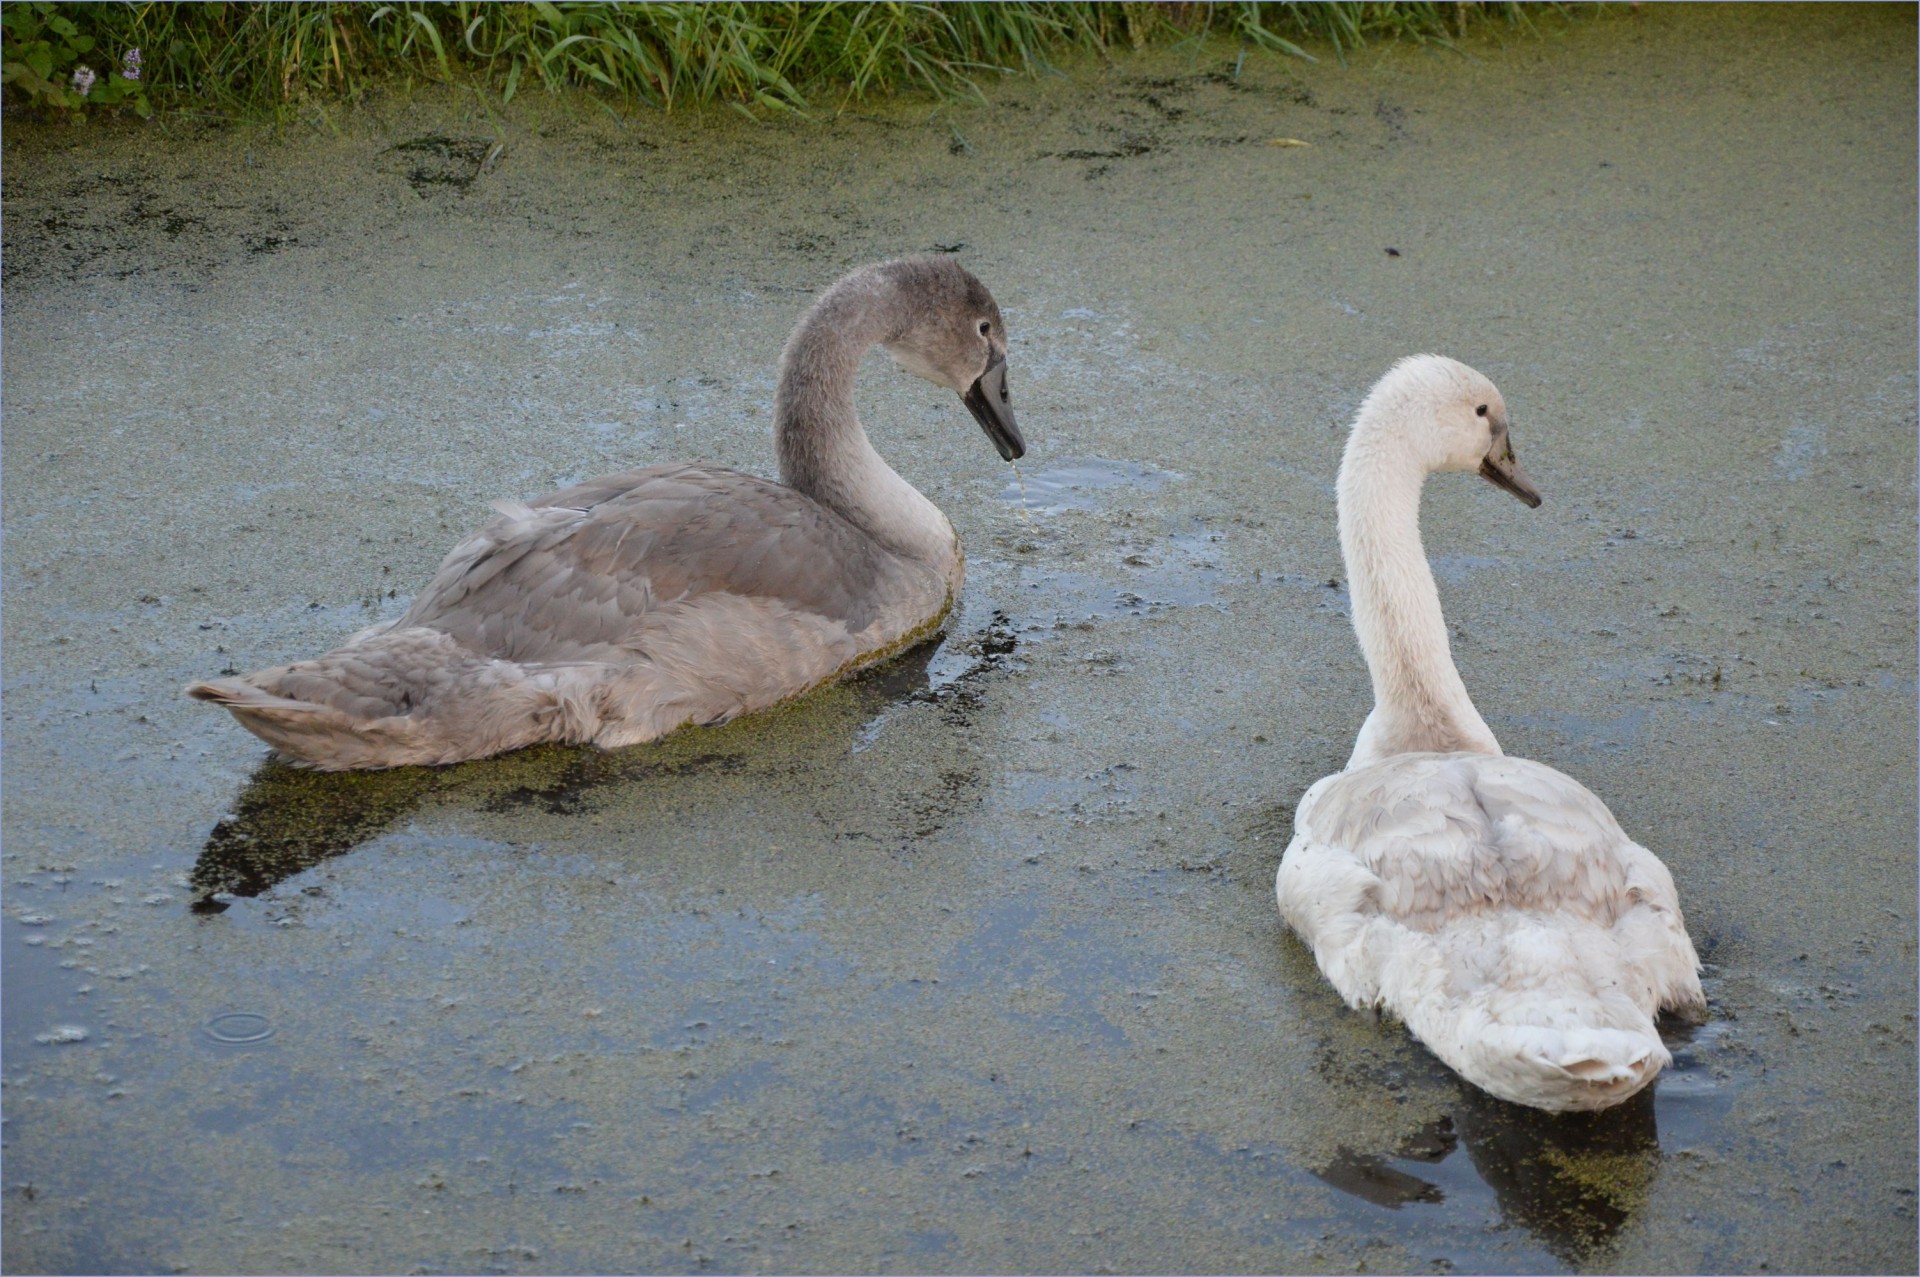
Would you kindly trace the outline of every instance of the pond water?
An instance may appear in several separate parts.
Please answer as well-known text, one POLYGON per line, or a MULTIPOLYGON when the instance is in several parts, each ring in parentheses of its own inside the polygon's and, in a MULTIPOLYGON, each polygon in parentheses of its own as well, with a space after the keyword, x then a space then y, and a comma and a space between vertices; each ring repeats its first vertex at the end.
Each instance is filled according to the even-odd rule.
POLYGON ((990 89, 986 106, 889 105, 806 122, 610 113, 583 99, 523 99, 502 117, 430 90, 285 131, 9 126, 5 156, 4 765, 4 1266, 7 1271, 1913 1271, 1915 1265, 1915 21, 1911 9, 1652 7, 1441 50, 1381 49, 1309 66, 1206 45, 990 89), (954 244, 1003 305, 1027 460, 1010 474, 953 397, 870 360, 858 392, 876 447, 952 516, 970 557, 962 605, 939 643, 775 711, 623 753, 548 748, 442 770, 320 777, 277 765, 224 714, 179 697, 190 679, 297 659, 398 608, 487 504, 618 467, 698 457, 766 474, 776 352, 810 294, 859 261, 954 244), (1464 475, 1429 485, 1424 524, 1464 679, 1505 747, 1579 777, 1672 869, 1706 968, 1710 1020, 1669 1031, 1676 1063, 1650 1094, 1597 1118, 1549 1118, 1473 1094, 1391 1022, 1346 1011, 1277 917, 1271 885, 1298 795, 1344 760, 1368 703, 1333 526, 1332 474, 1357 399, 1394 357, 1435 348, 1498 380, 1545 505, 1533 512, 1464 475))

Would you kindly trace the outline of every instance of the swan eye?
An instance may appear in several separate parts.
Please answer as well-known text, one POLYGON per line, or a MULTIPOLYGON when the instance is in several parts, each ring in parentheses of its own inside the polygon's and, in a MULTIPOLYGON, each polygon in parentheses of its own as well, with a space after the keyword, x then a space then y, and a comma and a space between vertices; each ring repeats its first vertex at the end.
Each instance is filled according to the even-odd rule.
POLYGON ((1476 407, 1476 415, 1482 417, 1487 416, 1489 410, 1488 405, 1483 404, 1476 407))
POLYGON ((982 336, 986 336, 990 333, 991 325, 990 321, 986 320, 982 320, 979 324, 979 332, 982 336))

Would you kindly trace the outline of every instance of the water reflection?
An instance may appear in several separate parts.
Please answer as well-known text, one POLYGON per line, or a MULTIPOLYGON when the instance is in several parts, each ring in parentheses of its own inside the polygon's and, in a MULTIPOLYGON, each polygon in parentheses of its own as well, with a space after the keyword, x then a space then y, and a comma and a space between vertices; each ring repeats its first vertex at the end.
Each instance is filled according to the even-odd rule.
MULTIPOLYGON (((1396 1210, 1413 1203, 1436 1204, 1445 1200, 1445 1192, 1438 1184, 1393 1166, 1387 1156, 1360 1153, 1343 1146, 1325 1167, 1311 1172, 1318 1178, 1344 1192, 1381 1207, 1396 1210)), ((1450 1117, 1443 1117, 1423 1127, 1395 1149, 1392 1158, 1427 1163, 1440 1163, 1455 1152, 1459 1142, 1450 1117)))
POLYGON ((430 802, 461 802, 495 813, 528 807, 564 815, 584 810, 596 790, 615 782, 655 776, 736 770, 744 760, 737 754, 705 753, 663 761, 643 750, 608 753, 588 747, 538 746, 501 757, 439 768, 409 767, 375 771, 324 773, 298 768, 271 758, 260 766, 227 813, 213 825, 190 877, 193 912, 224 912, 233 897, 257 897, 289 877, 358 848, 430 802))
MULTIPOLYGON (((1426 1125, 1388 1151, 1342 1147, 1326 1165, 1312 1172, 1317 1178, 1372 1205, 1390 1210, 1442 1206, 1450 1190, 1463 1191, 1458 1155, 1463 1148, 1474 1179, 1492 1190, 1504 1222, 1528 1230, 1555 1256, 1572 1265, 1583 1261, 1610 1242, 1648 1198, 1661 1163, 1656 1114, 1657 1084, 1615 1108, 1597 1113, 1550 1114, 1500 1101, 1463 1084, 1450 1113, 1426 1125)), ((1669 1045, 1682 1045, 1685 1031, 1669 1036, 1669 1045)))
MULTIPOLYGON (((359 847, 429 803, 464 803, 495 813, 529 807, 564 816, 585 810, 607 786, 656 778, 731 771, 746 766, 749 756, 733 750, 737 738, 694 734, 671 746, 605 752, 588 747, 539 746, 497 758, 439 768, 410 767, 368 772, 323 773, 301 769, 272 759, 261 765, 230 808, 211 829, 190 878, 195 913, 222 913, 235 897, 257 897, 288 878, 359 847), (724 747, 692 753, 703 743, 722 743, 724 747)), ((979 706, 983 676, 1004 667, 1018 642, 1006 617, 997 612, 982 630, 944 643, 927 643, 851 680, 831 710, 850 718, 851 732, 823 732, 819 738, 837 747, 852 737, 856 748, 878 730, 878 716, 904 702, 937 703, 946 719, 961 727, 979 706)))
POLYGON ((405 768, 379 772, 324 773, 302 770, 271 759, 259 768, 230 809, 214 824, 190 877, 193 911, 213 914, 229 907, 223 896, 256 897, 282 880, 362 844, 414 809, 440 782, 439 773, 423 768, 405 768))
POLYGON ((1529 1229, 1558 1257, 1573 1263, 1612 1239, 1647 1199, 1660 1162, 1653 1090, 1644 1090, 1616 1108, 1597 1113, 1545 1114, 1472 1093, 1457 1113, 1463 1142, 1479 1177, 1493 1189, 1505 1219, 1529 1229))

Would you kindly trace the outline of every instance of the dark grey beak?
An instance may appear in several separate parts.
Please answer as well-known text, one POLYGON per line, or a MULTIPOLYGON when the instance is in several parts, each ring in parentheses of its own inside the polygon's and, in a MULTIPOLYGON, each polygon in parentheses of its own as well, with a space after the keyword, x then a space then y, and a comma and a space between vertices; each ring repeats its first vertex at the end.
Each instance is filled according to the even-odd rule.
POLYGON ((1503 426, 1495 436, 1492 446, 1480 467, 1479 473, 1496 486, 1510 493, 1534 509, 1542 505, 1542 498, 1516 460, 1506 431, 1503 426))
POLYGON ((990 359, 988 366, 982 375, 961 398, 1006 461, 1016 461, 1025 454, 1025 445, 1016 424, 1006 384, 1006 368, 1004 355, 996 353, 990 359))

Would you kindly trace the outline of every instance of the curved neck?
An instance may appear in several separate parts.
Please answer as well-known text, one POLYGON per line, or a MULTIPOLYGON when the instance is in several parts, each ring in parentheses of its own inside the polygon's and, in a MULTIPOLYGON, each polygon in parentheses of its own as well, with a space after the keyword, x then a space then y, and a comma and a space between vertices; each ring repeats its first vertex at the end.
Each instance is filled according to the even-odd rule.
POLYGON ((1376 705, 1356 743, 1349 769, 1400 753, 1465 751, 1500 755, 1500 746, 1471 701, 1453 662, 1436 586, 1418 533, 1419 504, 1427 470, 1421 460, 1363 416, 1348 442, 1338 480, 1339 533, 1351 589, 1354 626, 1371 674, 1376 705))
POLYGON ((782 481, 848 519, 895 553, 925 563, 957 586, 960 552, 952 526, 941 511, 886 464, 870 443, 854 407, 853 387, 860 359, 870 347, 896 336, 901 326, 898 299, 890 283, 876 272, 861 271, 833 286, 802 318, 783 351, 774 410, 775 441, 782 481))

